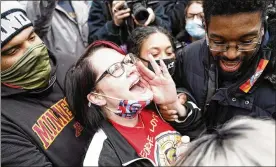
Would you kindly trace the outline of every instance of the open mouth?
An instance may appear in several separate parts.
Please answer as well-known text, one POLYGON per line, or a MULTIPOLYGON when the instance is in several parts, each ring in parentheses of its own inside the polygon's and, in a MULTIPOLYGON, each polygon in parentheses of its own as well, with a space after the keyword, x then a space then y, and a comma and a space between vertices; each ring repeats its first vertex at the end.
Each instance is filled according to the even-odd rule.
POLYGON ((135 85, 139 83, 140 79, 139 78, 133 82, 130 86, 129 90, 131 90, 135 85))
POLYGON ((228 61, 220 60, 219 64, 223 71, 230 72, 234 72, 238 70, 240 68, 242 61, 228 61))
POLYGON ((139 78, 133 82, 129 88, 129 91, 136 93, 144 93, 146 91, 146 87, 144 86, 140 80, 140 78, 139 78))

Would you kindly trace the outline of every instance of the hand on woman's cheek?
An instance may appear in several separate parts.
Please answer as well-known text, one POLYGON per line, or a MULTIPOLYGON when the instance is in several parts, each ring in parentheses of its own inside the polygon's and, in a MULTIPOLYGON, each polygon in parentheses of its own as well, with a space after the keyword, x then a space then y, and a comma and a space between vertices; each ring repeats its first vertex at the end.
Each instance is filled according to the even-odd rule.
POLYGON ((140 61, 136 64, 139 72, 144 80, 147 81, 153 93, 153 99, 155 103, 160 104, 171 104, 176 102, 177 100, 177 95, 176 91, 175 84, 169 73, 167 68, 164 62, 161 59, 160 64, 161 66, 158 65, 152 56, 153 55, 149 55, 149 59, 152 66, 154 70, 154 72, 151 71, 146 67, 140 61))

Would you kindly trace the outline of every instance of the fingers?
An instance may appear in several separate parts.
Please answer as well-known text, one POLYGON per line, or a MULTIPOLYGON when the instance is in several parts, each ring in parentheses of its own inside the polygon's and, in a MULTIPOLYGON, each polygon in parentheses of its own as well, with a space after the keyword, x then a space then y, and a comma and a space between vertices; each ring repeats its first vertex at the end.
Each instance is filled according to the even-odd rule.
POLYGON ((158 65, 152 55, 149 53, 148 56, 150 62, 154 70, 155 74, 159 76, 161 73, 162 75, 162 72, 159 65, 158 65))
POLYGON ((120 26, 123 22, 124 19, 130 16, 130 9, 128 8, 129 9, 125 9, 117 11, 114 13, 113 18, 115 25, 120 26))
POLYGON ((178 119, 178 112, 175 110, 168 110, 167 106, 165 105, 159 105, 160 112, 163 118, 168 121, 175 121, 175 119, 178 119))
POLYGON ((124 5, 125 5, 125 1, 113 1, 112 6, 113 18, 115 25, 119 26, 123 23, 123 19, 124 19, 130 16, 130 10, 129 8, 125 8, 124 5))
POLYGON ((149 90, 150 88, 150 87, 148 83, 145 79, 141 77, 140 80, 140 81, 143 86, 148 88, 149 90))
POLYGON ((130 9, 128 8, 126 9, 120 10, 116 12, 115 12, 114 16, 118 19, 122 19, 126 17, 130 16, 130 9))
POLYGON ((112 3, 113 9, 112 7, 112 12, 115 13, 120 10, 123 6, 125 2, 126 1, 113 1, 112 3))
POLYGON ((130 14, 129 13, 125 13, 125 14, 118 16, 117 15, 117 19, 123 19, 129 16, 130 14))
POLYGON ((150 70, 140 61, 139 60, 136 64, 137 69, 141 75, 144 79, 147 78, 146 80, 148 81, 154 79, 155 77, 155 73, 150 70))
POLYGON ((160 112, 163 118, 168 121, 176 121, 174 120, 178 119, 177 111, 173 110, 164 110, 160 109, 160 112))
POLYGON ((142 78, 147 82, 149 82, 153 79, 151 79, 147 76, 148 75, 144 73, 138 69, 139 74, 140 72, 141 78, 142 78))
POLYGON ((167 67, 164 62, 162 58, 160 61, 160 65, 163 72, 163 74, 166 78, 170 78, 171 76, 167 68, 167 67))

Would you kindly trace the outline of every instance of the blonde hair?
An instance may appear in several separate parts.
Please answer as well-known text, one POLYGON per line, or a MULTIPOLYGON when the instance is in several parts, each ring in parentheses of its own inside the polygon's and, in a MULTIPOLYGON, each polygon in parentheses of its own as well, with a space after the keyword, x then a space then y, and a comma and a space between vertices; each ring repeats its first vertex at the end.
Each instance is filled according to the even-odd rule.
POLYGON ((219 129, 213 134, 208 134, 201 137, 191 143, 189 149, 185 152, 184 152, 182 157, 180 157, 176 163, 176 166, 275 166, 275 120, 271 120, 255 119, 247 117, 240 117, 234 119, 223 126, 219 129))

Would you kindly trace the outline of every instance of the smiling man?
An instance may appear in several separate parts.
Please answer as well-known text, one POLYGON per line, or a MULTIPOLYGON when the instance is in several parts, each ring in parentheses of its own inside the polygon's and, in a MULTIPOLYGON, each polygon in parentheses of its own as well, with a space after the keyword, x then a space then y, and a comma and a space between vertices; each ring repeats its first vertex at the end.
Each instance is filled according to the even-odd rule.
POLYGON ((266 1, 260 0, 205 0, 203 5, 204 9, 205 28, 207 33, 205 39, 196 42, 185 48, 181 54, 177 66, 176 82, 178 86, 187 88, 195 98, 198 105, 202 109, 204 116, 204 124, 211 129, 216 127, 237 115, 246 115, 254 117, 273 117, 275 120, 276 104, 276 89, 275 78, 276 74, 275 57, 275 48, 268 48, 265 39, 265 33, 272 37, 272 33, 267 31, 267 23, 265 13, 266 1))

